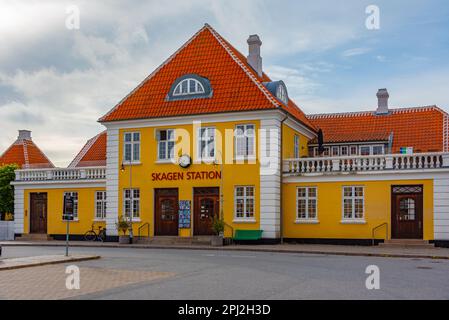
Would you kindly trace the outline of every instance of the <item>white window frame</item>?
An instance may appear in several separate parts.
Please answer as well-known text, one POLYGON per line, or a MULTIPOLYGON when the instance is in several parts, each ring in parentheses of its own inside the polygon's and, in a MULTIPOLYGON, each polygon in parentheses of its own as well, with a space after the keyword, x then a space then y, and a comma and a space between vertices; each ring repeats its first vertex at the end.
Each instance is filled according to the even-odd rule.
POLYGON ((318 188, 315 186, 300 186, 296 188, 296 223, 319 223, 318 216, 318 188), (306 207, 305 208, 306 217, 300 217, 299 212, 299 200, 305 200, 306 207), (315 217, 311 218, 309 215, 309 200, 314 200, 315 202, 315 217), (309 189, 315 189, 315 197, 310 197, 309 194, 309 189), (305 197, 300 197, 299 194, 299 190, 301 189, 305 189, 305 197))
POLYGON ((359 154, 362 155, 361 153, 361 149, 364 148, 369 148, 369 155, 374 155, 374 151, 373 153, 374 147, 381 147, 382 149, 382 153, 378 155, 386 154, 385 153, 385 149, 384 145, 380 144, 375 144, 373 145, 360 145, 359 148, 359 154))
POLYGON ((357 145, 350 145, 349 148, 349 152, 348 154, 352 156, 353 155, 358 155, 359 153, 358 154, 359 149, 357 145), (355 153, 352 151, 355 150, 355 153))
POLYGON ((234 186, 234 222, 255 222, 256 220, 255 215, 256 217, 256 209, 255 194, 256 190, 255 186, 251 185, 236 185, 238 186, 234 186), (243 200, 243 217, 238 217, 237 214, 237 204, 238 200, 243 200), (253 209, 252 216, 248 216, 247 207, 247 200, 250 200, 248 199, 252 199, 253 205, 253 209), (237 189, 239 188, 243 188, 243 196, 238 196, 237 193, 237 189), (252 196, 248 196, 247 194, 248 188, 252 188, 252 196))
POLYGON ((124 132, 123 135, 123 162, 124 164, 135 163, 140 163, 140 157, 141 153, 140 146, 141 140, 141 136, 140 132, 139 132, 133 131, 135 132, 124 132), (126 159, 126 152, 127 146, 130 146, 130 153, 131 151, 130 159, 126 159), (128 141, 127 140, 127 136, 130 135, 132 140, 128 141), (135 139, 135 135, 138 135, 138 140, 135 139), (137 158, 136 156, 136 149, 138 153, 138 154, 137 158))
POLYGON ((159 129, 156 131, 157 149, 157 160, 160 161, 164 162, 166 161, 173 162, 173 161, 175 157, 175 146, 176 142, 175 133, 175 129, 159 129), (160 157, 161 155, 160 151, 161 143, 164 143, 165 147, 165 152, 164 157, 160 157), (163 140, 160 139, 160 135, 162 131, 166 131, 166 138, 167 139, 163 140), (169 145, 170 143, 174 143, 173 144, 172 154, 170 154, 169 149, 169 145))
POLYGON ((216 154, 216 137, 217 133, 215 127, 200 127, 197 131, 197 158, 200 160, 207 161, 211 161, 215 160, 216 154), (201 149, 203 140, 204 141, 206 142, 205 148, 206 146, 206 152, 205 152, 201 149), (206 135, 204 136, 201 134, 203 130, 206 132, 206 135), (213 154, 211 157, 210 152, 212 148, 213 152, 213 154), (209 138, 213 138, 210 141, 209 138))
POLYGON ((300 156, 299 147, 299 143, 300 139, 298 135, 296 133, 294 136, 294 142, 293 140, 294 146, 294 158, 299 158, 300 156))
MULTIPOLYGON (((66 195, 68 195, 73 197, 73 219, 74 221, 78 221, 79 217, 78 214, 79 202, 79 198, 78 200, 79 195, 77 191, 64 191, 63 195, 64 199, 66 195)), ((66 221, 66 219, 63 219, 63 221, 66 221)))
POLYGON ((329 157, 331 154, 331 152, 330 154, 331 150, 329 146, 325 146, 327 147, 324 147, 323 156, 329 157))
POLYGON ((205 89, 201 82, 196 79, 192 78, 186 78, 188 79, 184 79, 178 83, 173 91, 173 96, 182 96, 199 94, 203 94, 205 93, 205 89), (194 88, 193 91, 190 85, 192 81, 194 84, 194 88), (187 90, 183 91, 183 85, 186 84, 186 89, 187 90))
POLYGON ((361 185, 347 185, 342 187, 342 218, 341 223, 366 223, 365 218, 365 187, 361 185), (355 200, 362 200, 362 217, 358 218, 355 217, 355 200), (344 204, 346 199, 351 200, 351 217, 345 217, 345 209, 344 204), (363 195, 361 196, 356 196, 355 193, 355 188, 362 188, 363 195), (345 196, 345 188, 351 188, 351 196, 345 196))
POLYGON ((130 209, 133 214, 133 221, 140 221, 140 189, 138 188, 126 188, 124 189, 123 190, 123 218, 126 220, 130 219, 129 218, 129 214, 126 209, 128 201, 130 204, 130 209), (133 192, 132 196, 128 197, 126 195, 127 191, 129 191, 130 189, 132 193, 133 192), (136 196, 136 191, 137 193, 138 196, 136 196))
POLYGON ((349 150, 348 146, 341 146, 340 149, 340 155, 343 156, 348 156, 349 154, 349 150), (346 154, 343 154, 343 150, 345 149, 346 150, 346 154))
POLYGON ((340 150, 339 146, 331 146, 330 153, 331 151, 331 156, 333 157, 341 155, 340 154, 340 150), (337 154, 334 154, 334 152, 335 150, 337 154))
POLYGON ((106 191, 95 191, 95 211, 94 220, 101 221, 107 220, 106 219, 106 210, 107 206, 106 195, 106 191), (100 193, 101 195, 101 199, 97 198, 100 193))
POLYGON ((250 123, 246 124, 239 124, 235 126, 234 133, 234 153, 236 159, 243 159, 248 158, 255 157, 256 153, 256 128, 255 124, 250 123), (245 139, 244 145, 245 149, 244 154, 239 154, 238 143, 238 139, 245 139), (238 130, 243 127, 243 133, 238 135, 238 130), (250 127, 252 127, 254 133, 250 134, 248 133, 250 127), (249 149, 249 142, 251 138, 253 147, 249 149))

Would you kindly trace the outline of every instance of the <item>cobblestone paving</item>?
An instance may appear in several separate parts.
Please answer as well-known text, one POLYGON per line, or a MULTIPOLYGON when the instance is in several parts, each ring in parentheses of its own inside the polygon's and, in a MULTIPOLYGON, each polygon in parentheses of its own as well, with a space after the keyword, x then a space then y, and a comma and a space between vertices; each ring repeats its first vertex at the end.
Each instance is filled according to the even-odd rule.
POLYGON ((80 290, 74 289, 70 290, 66 288, 66 279, 68 275, 65 273, 66 265, 50 265, 44 266, 4 271, 0 272, 0 299, 47 299, 52 300, 69 298, 91 293, 101 292, 110 289, 138 283, 158 280, 174 276, 174 273, 164 272, 154 272, 135 270, 121 270, 101 268, 85 267, 80 267, 80 290))

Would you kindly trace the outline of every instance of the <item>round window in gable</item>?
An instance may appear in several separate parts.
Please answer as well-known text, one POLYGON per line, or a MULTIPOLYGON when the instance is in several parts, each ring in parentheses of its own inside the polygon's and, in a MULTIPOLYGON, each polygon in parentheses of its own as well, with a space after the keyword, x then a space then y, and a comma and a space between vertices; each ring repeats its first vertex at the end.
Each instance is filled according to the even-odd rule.
POLYGON ((173 84, 167 96, 167 100, 182 100, 198 98, 208 98, 212 96, 212 91, 209 80, 194 74, 188 74, 190 75, 185 75, 177 79, 173 84))

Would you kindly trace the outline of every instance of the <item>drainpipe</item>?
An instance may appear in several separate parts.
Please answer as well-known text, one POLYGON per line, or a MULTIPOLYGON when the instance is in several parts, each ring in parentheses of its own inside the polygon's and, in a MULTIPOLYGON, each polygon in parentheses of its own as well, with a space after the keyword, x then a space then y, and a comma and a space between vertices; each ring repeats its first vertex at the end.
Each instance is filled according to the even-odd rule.
POLYGON ((283 192, 283 126, 284 122, 288 119, 288 115, 285 111, 281 110, 284 112, 285 116, 283 120, 281 120, 280 133, 280 243, 283 244, 283 192))

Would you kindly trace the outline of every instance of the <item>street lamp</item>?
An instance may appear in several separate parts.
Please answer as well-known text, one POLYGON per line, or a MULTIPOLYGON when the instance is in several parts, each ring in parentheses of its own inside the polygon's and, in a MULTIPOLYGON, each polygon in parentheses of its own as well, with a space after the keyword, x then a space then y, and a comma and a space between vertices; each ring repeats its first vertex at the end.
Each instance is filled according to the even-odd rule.
MULTIPOLYGON (((130 199, 130 203, 129 222, 129 230, 130 244, 134 243, 133 242, 133 209, 134 209, 132 184, 132 163, 130 159, 129 162, 129 166, 130 170, 129 175, 129 185, 130 199)), ((123 162, 122 161, 121 168, 121 172, 125 172, 125 166, 123 162)))

